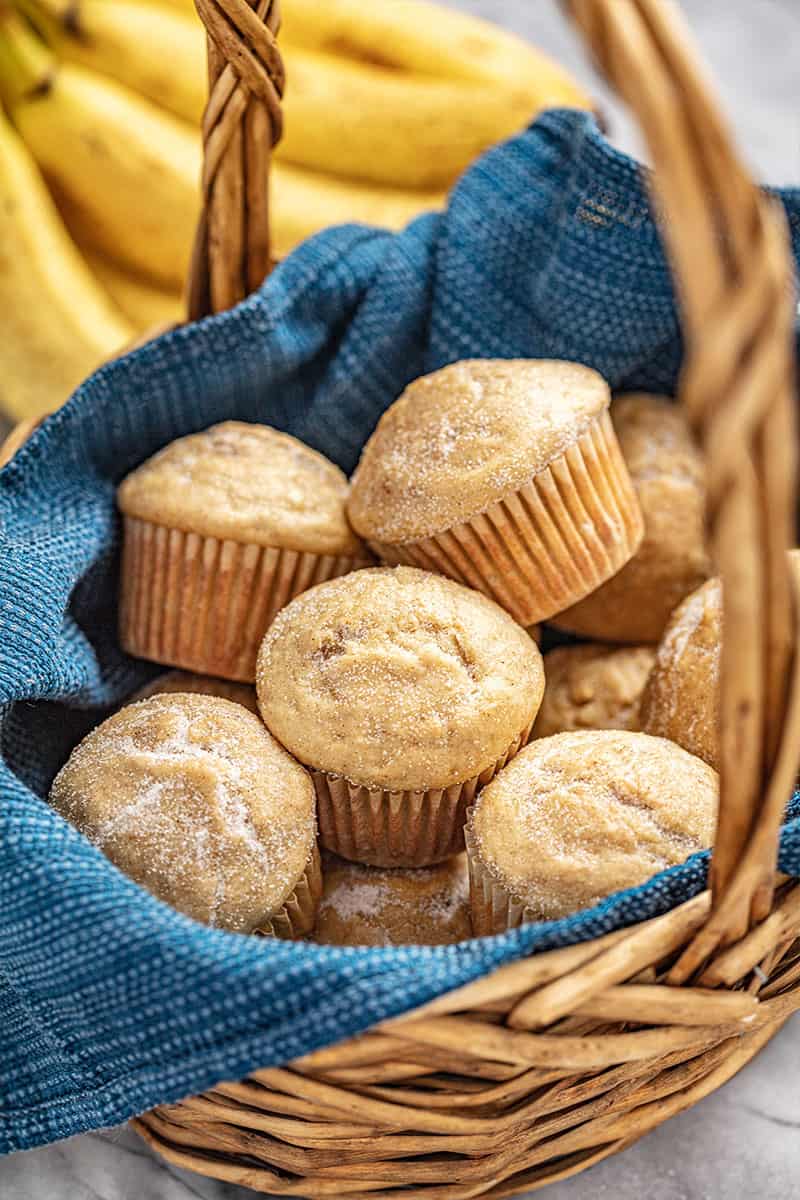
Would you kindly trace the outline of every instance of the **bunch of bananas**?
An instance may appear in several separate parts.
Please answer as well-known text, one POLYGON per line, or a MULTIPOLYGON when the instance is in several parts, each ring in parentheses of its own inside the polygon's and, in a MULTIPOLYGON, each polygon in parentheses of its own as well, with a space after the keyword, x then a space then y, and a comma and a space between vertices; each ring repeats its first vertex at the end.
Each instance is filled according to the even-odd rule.
MULTIPOLYGON (((0 404, 17 419, 52 409, 98 364, 148 329, 182 319, 181 296, 199 204, 201 157, 199 126, 206 97, 205 35, 190 0, 19 0, 0 2, 0 160, 0 404)), ((307 236, 328 225, 353 220, 399 229, 419 212, 441 206, 447 189, 478 153, 521 128, 544 106, 589 104, 562 69, 520 40, 482 21, 420 0, 367 4, 360 0, 284 0, 281 44, 287 68, 285 131, 271 175, 274 252, 280 257, 307 236)))

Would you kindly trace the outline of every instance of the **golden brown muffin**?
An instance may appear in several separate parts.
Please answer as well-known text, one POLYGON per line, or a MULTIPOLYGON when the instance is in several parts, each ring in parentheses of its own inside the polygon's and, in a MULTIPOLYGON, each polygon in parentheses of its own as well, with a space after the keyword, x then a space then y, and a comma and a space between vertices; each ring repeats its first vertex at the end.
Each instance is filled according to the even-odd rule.
POLYGON ((472 922, 476 935, 489 935, 528 921, 556 919, 589 907, 615 892, 641 883, 713 843, 718 798, 718 776, 708 765, 670 742, 632 731, 572 731, 532 742, 480 794, 469 818, 467 845, 470 862, 472 922))
POLYGON ((610 414, 644 517, 644 540, 633 558, 601 587, 555 618, 555 625, 590 638, 615 642, 657 643, 675 607, 707 578, 711 570, 704 537, 705 475, 702 455, 694 443, 684 411, 664 397, 635 393, 615 399, 610 414))
POLYGON ((312 769, 317 789, 322 844, 342 857, 381 866, 422 866, 443 859, 462 847, 463 812, 480 780, 485 780, 527 739, 545 684, 539 650, 528 634, 491 600, 445 578, 407 567, 362 570, 307 591, 284 609, 267 632, 258 658, 257 689, 261 713, 269 729, 290 752, 312 769))
POLYGON ((53 783, 49 802, 83 832, 120 870, 179 911, 209 925, 247 933, 257 930, 298 937, 312 929, 320 886, 313 789, 309 775, 278 744, 255 715, 224 699, 194 694, 158 695, 123 708, 92 731, 75 749, 53 783))
POLYGON ((722 629, 722 591, 719 579, 715 578, 706 582, 679 605, 668 624, 656 653, 656 659, 641 699, 641 724, 643 730, 656 736, 667 737, 718 770, 718 720, 720 665, 722 629))
POLYGON ((199 672, 252 683, 259 643, 274 614, 292 597, 308 587, 368 563, 369 555, 349 526, 345 515, 346 477, 333 463, 292 437, 263 425, 230 421, 174 441, 127 476, 118 489, 118 503, 124 519, 120 623, 122 646, 133 655, 199 672))
POLYGON ((585 644, 555 648, 544 655, 545 693, 534 727, 533 737, 546 737, 559 732, 583 729, 610 729, 639 730, 640 697, 655 658, 655 650, 650 647, 612 647, 600 644, 585 644))
POLYGON ((200 675, 176 670, 163 674, 139 690, 127 703, 132 703, 156 695, 178 693, 190 693, 217 696, 239 704, 258 716, 258 707, 255 688, 250 686, 210 676, 200 675))
POLYGON ((319 908, 315 938, 318 943, 350 946, 439 945, 455 943, 472 937, 469 910, 469 885, 466 856, 462 853, 436 866, 414 870, 397 870, 366 867, 329 856, 325 860, 323 897, 319 908))
POLYGON ((119 506, 126 515, 184 531, 258 545, 331 555, 358 554, 361 545, 345 519, 346 476, 321 454, 291 436, 264 425, 228 421, 174 441, 129 474, 118 489, 119 506))
MULTIPOLYGON (((643 730, 657 736, 667 737, 719 770, 719 694, 723 620, 721 583, 714 577, 689 596, 674 612, 658 648, 654 665, 642 696, 641 721, 643 730)), ((788 553, 789 564, 800 587, 800 549, 788 553)))
POLYGON ((384 414, 366 446, 352 480, 348 511, 352 524, 385 562, 404 562, 440 572, 487 593, 525 626, 545 619, 597 588, 629 560, 642 538, 642 516, 608 416, 609 389, 600 375, 586 367, 566 361, 465 360, 416 380, 384 414))

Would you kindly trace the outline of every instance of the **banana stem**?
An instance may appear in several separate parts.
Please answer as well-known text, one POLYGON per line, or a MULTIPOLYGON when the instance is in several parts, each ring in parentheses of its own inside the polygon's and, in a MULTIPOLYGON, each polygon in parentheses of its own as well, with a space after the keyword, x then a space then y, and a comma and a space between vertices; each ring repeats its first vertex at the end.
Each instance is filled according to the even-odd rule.
POLYGON ((21 100, 49 88, 56 66, 56 59, 18 14, 0 4, 0 99, 11 109, 21 100))

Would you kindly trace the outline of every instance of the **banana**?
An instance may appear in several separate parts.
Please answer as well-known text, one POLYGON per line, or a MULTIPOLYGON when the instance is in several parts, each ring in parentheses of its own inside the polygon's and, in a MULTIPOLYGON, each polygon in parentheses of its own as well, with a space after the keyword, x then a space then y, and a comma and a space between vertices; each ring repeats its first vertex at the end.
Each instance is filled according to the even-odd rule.
POLYGON ((590 100, 565 69, 520 38, 484 20, 426 0, 326 0, 283 0, 282 41, 388 68, 492 85, 505 93, 518 90, 528 98, 529 111, 556 105, 590 107, 590 100))
POLYGON ((446 193, 384 187, 342 180, 283 162, 274 162, 270 175, 273 253, 280 259, 306 237, 331 225, 353 222, 399 230, 422 212, 442 208, 446 201, 446 193))
POLYGON ((526 90, 500 89, 480 82, 441 78, 399 71, 290 45, 284 47, 288 84, 284 101, 285 131, 276 153, 280 159, 353 178, 398 186, 425 189, 449 186, 484 149, 522 129, 535 114, 526 90))
POLYGON ((201 160, 199 137, 191 128, 109 79, 71 64, 58 63, 15 13, 1 11, 0 16, 0 90, 11 118, 45 175, 58 202, 67 206, 79 240, 170 287, 179 288, 186 275, 197 210, 201 160))
MULTIPOLYGON (((173 11, 179 11, 199 21, 200 19, 197 12, 194 0, 142 0, 142 2, 147 4, 151 7, 164 7, 173 11)), ((116 3, 118 0, 105 0, 109 3, 116 3)))
POLYGON ((151 333, 157 328, 183 322, 186 318, 185 305, 181 293, 163 289, 143 278, 127 271, 105 257, 85 248, 84 253, 87 262, 94 275, 119 309, 131 323, 137 334, 151 333))
POLYGON ((17 0, 17 4, 37 27, 60 58, 102 73, 127 86, 171 113, 197 124, 201 121, 207 93, 206 39, 202 24, 196 14, 186 15, 177 9, 140 0, 17 0))
POLYGON ((24 418, 18 422, 0 445, 0 467, 5 466, 30 437, 41 422, 42 417, 24 418))
MULTIPOLYGON (((77 241, 174 291, 183 285, 198 213, 201 153, 199 133, 113 81, 73 64, 58 64, 14 14, 0 12, 0 89, 13 121, 43 171, 77 241)), ((443 205, 443 192, 381 187, 328 177, 284 162, 272 164, 273 236, 276 253, 282 257, 304 238, 333 223, 356 221, 398 229, 419 212, 443 205)))
MULTIPOLYGON (((502 93, 523 96, 530 114, 552 106, 593 107, 592 99, 565 68, 530 43, 491 22, 430 0, 324 0, 282 0, 280 43, 285 57, 290 58, 294 49, 300 47, 394 71, 416 73, 435 78, 481 83, 493 86, 502 93)), ((200 23, 193 0, 140 0, 150 8, 163 7, 200 23)), ((97 0, 113 7, 123 0, 97 0)))
POLYGON ((0 112, 0 309, 4 334, 0 340, 0 403, 17 420, 38 416, 57 407, 98 364, 122 348, 133 337, 133 330, 95 281, 64 228, 38 170, 18 136, 0 112))
MULTIPOLYGON (((422 212, 440 209, 446 204, 446 193, 384 187, 338 179, 284 162, 273 162, 269 175, 272 255, 277 259, 285 257, 303 240, 332 225, 354 222, 399 231, 422 212)), ((84 214, 63 197, 58 197, 58 204, 67 226, 84 250, 92 244, 84 214)), ((194 228, 199 215, 199 195, 187 207, 184 215, 187 225, 194 228)), ((123 308, 121 296, 107 280, 108 290, 123 308)), ((143 267, 145 276, 154 277, 157 264, 143 267)), ((119 259, 112 252, 104 251, 116 263, 119 259)))
MULTIPOLYGON (((279 159, 341 176, 394 186, 425 189, 449 186, 485 148, 518 131, 536 114, 532 89, 394 70, 289 44, 284 49, 290 83, 284 101, 285 135, 276 152, 279 159)), ((205 38, 198 18, 140 0, 17 0, 63 59, 104 72, 175 114, 198 124, 206 101, 205 38), (168 54, 153 54, 152 46, 170 50, 168 54)))

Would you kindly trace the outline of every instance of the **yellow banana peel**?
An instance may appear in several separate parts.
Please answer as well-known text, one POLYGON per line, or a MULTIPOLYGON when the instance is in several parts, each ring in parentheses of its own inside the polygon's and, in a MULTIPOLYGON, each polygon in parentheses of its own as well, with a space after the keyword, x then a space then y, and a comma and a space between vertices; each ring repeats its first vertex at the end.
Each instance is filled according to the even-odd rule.
POLYGON ((528 95, 532 109, 557 105, 591 107, 591 101, 566 70, 548 56, 515 35, 487 21, 427 0, 318 0, 283 0, 281 41, 395 70, 417 72, 434 77, 467 80, 493 85, 502 90, 518 90, 528 95))
POLYGON ((284 47, 288 81, 284 103, 285 123, 283 139, 277 152, 279 158, 332 173, 379 183, 424 189, 448 187, 485 149, 526 127, 538 108, 527 90, 501 89, 476 81, 440 78, 380 67, 289 44, 284 47))
POLYGON ((118 308, 130 322, 137 334, 149 333, 161 327, 183 322, 186 318, 185 304, 181 292, 162 288, 142 276, 136 275, 108 258, 87 248, 84 252, 88 266, 118 308))
POLYGON ((13 122, 47 179, 60 206, 65 204, 80 241, 169 286, 180 288, 187 273, 197 204, 201 164, 199 137, 190 127, 110 79, 72 64, 58 63, 16 14, 6 14, 0 22, 0 91, 13 122))
POLYGON ((109 76, 171 113, 196 124, 200 123, 207 95, 206 38, 203 27, 196 13, 185 14, 179 8, 142 0, 14 0, 40 31, 59 58, 109 76))
POLYGON ((124 346, 134 334, 132 328, 98 284, 65 230, 37 167, 17 134, 0 112, 0 311, 2 315, 2 336, 0 340, 0 406, 16 420, 38 416, 57 407, 94 368, 124 346))

